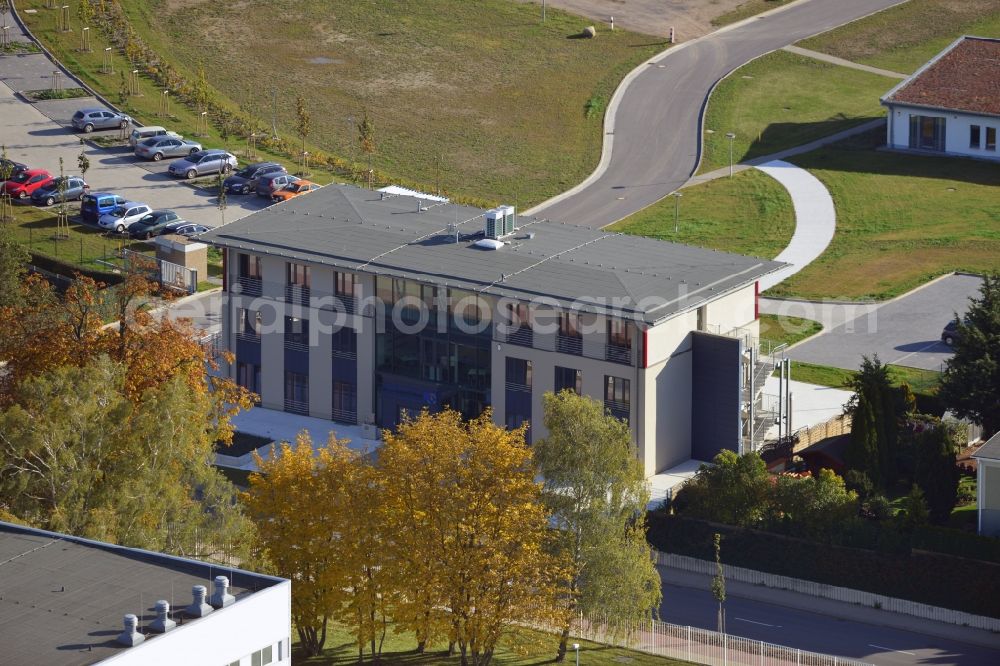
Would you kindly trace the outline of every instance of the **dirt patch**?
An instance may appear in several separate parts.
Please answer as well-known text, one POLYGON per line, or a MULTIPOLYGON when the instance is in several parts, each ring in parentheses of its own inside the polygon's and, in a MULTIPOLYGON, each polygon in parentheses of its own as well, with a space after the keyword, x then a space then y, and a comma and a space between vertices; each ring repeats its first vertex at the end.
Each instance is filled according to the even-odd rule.
MULTIPOLYGON (((744 4, 747 0, 546 0, 548 5, 590 18, 605 26, 597 25, 598 32, 609 29, 610 17, 614 16, 615 26, 658 36, 669 36, 670 28, 674 27, 677 41, 688 41, 715 30, 711 23, 712 19, 729 12, 744 4)), ((541 0, 517 0, 539 4, 541 0)))

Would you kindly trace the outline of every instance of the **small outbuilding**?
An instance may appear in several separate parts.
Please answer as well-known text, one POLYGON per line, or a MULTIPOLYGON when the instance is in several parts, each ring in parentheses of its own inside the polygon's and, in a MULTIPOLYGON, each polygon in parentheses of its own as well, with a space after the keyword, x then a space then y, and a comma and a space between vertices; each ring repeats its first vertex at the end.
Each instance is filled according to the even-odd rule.
POLYGON ((891 149, 917 151, 929 154, 975 157, 1000 161, 997 145, 1000 131, 1000 39, 969 36, 962 36, 880 99, 888 111, 887 144, 891 149))
POLYGON ((977 462, 977 495, 978 531, 980 535, 1000 537, 1000 433, 997 433, 976 452, 972 456, 977 462))

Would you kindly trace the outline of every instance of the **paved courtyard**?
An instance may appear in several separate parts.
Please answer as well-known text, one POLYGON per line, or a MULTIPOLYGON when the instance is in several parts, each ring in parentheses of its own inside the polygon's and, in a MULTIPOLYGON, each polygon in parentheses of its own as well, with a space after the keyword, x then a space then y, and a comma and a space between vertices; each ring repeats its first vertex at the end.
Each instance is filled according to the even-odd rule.
POLYGON ((982 280, 977 276, 953 275, 938 280, 898 298, 878 305, 852 304, 817 304, 802 302, 769 300, 762 303, 762 312, 803 317, 824 322, 824 332, 793 348, 788 355, 795 360, 855 370, 860 364, 863 355, 878 354, 882 362, 930 370, 941 370, 944 362, 953 355, 950 349, 939 340, 943 327, 955 312, 964 313, 971 297, 978 295, 982 280))

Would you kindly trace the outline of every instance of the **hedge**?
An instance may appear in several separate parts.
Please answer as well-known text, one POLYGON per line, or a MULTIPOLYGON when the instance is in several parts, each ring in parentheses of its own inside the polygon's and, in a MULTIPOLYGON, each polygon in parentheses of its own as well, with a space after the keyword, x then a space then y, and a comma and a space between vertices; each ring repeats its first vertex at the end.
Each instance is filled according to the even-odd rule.
POLYGON ((650 544, 661 551, 709 560, 713 559, 712 535, 717 532, 723 535, 721 553, 723 562, 732 565, 837 586, 851 588, 991 617, 1000 617, 1000 565, 945 555, 920 552, 896 554, 836 546, 769 533, 714 524, 651 511, 647 538, 650 544))

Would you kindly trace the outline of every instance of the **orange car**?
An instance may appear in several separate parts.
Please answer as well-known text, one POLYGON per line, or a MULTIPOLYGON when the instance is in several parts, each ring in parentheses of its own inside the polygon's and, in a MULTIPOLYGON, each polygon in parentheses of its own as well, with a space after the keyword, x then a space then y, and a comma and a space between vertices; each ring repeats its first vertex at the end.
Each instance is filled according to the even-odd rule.
POLYGON ((287 185, 283 188, 275 192, 272 196, 273 202, 281 202, 318 189, 322 186, 304 179, 287 185))

